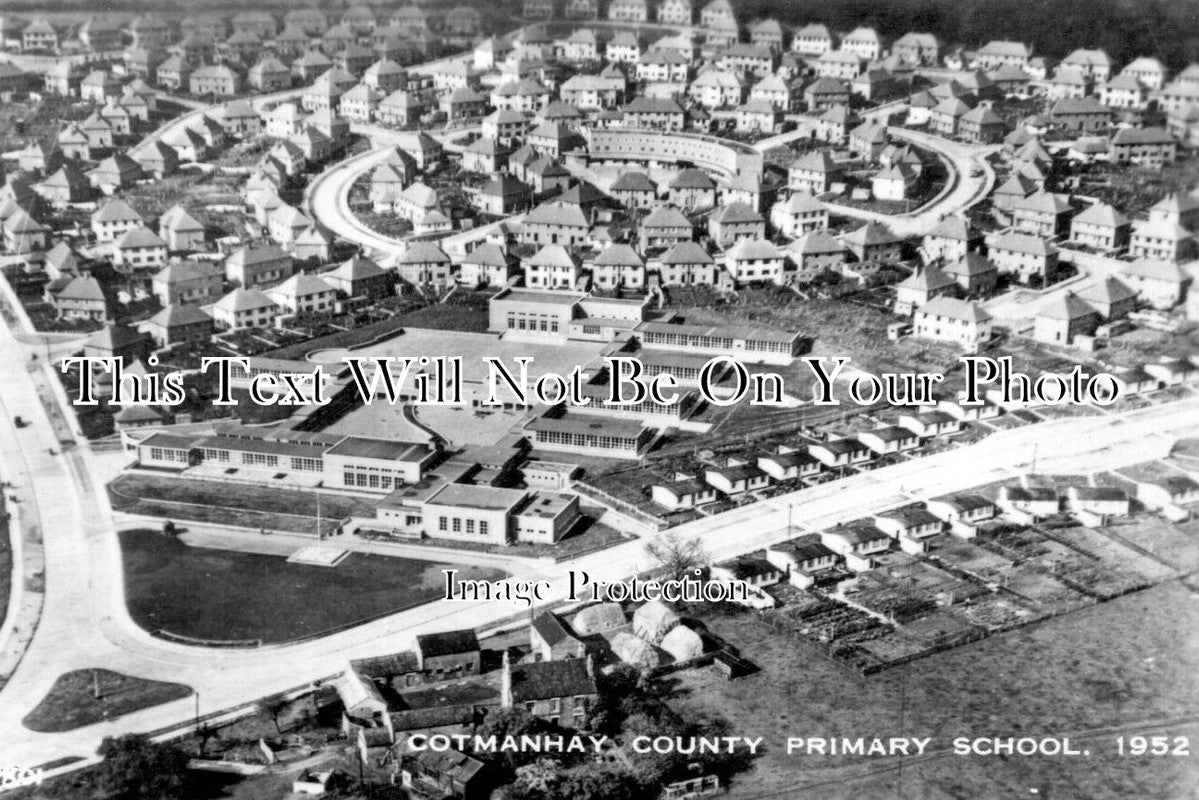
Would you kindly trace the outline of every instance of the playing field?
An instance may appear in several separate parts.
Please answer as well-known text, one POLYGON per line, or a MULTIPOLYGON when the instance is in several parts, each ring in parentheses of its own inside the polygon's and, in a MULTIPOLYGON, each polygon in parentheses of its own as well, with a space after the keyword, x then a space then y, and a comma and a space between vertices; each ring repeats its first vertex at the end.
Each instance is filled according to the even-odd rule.
MULTIPOLYGON (((335 567, 289 563, 285 557, 191 547, 172 537, 146 530, 120 532, 126 579, 126 600, 133 619, 145 629, 204 640, 282 642, 320 634, 430 601, 441 595, 445 564, 352 552, 335 567)), ((501 571, 456 565, 465 578, 493 580, 503 577, 501 571)))

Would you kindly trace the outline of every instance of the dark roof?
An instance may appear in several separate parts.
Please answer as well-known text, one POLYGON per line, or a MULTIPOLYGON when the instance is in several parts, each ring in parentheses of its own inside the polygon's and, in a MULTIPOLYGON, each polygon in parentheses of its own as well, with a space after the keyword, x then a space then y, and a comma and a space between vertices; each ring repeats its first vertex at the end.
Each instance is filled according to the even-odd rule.
POLYGON ((472 628, 463 630, 451 631, 417 635, 417 647, 423 658, 443 656, 476 652, 480 649, 476 633, 472 628))
POLYGON ((552 646, 560 642, 575 638, 559 617, 551 612, 545 612, 533 619, 532 627, 537 633, 548 645, 552 646))
POLYGON ((597 688, 586 659, 569 659, 558 661, 546 661, 528 664, 522 664, 511 667, 511 691, 513 703, 517 703, 545 699, 597 694, 597 688))

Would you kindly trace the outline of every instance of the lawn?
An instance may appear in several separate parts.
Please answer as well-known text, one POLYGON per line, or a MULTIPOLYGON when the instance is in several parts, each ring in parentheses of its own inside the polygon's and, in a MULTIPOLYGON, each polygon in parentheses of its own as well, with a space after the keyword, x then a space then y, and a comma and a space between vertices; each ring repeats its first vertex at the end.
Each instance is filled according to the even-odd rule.
POLYGON ((838 667, 802 641, 774 634, 770 627, 753 615, 704 618, 709 627, 761 667, 761 673, 729 683, 711 669, 682 672, 674 705, 679 711, 727 719, 738 734, 765 737, 766 753, 732 789, 732 798, 792 797, 819 788, 819 797, 831 800, 902 796, 926 800, 1044 796, 1103 800, 1128 797, 1181 798, 1199 781, 1199 765, 1194 758, 1117 759, 1114 733, 1080 736, 1103 726, 1129 726, 1123 734, 1197 735, 1195 722, 1155 726, 1184 718, 1199 702, 1199 641, 1193 636, 1199 617, 1195 595, 1173 582, 929 657, 864 679, 838 667), (785 754, 783 744, 788 736, 931 737, 932 758, 905 761, 902 792, 895 792, 897 759, 785 754), (1014 759, 952 756, 946 752, 955 736, 1068 736, 1094 753, 1091 758, 1029 757, 1014 759))
MULTIPOLYGON (((215 640, 260 640, 267 643, 288 641, 332 631, 428 602, 441 595, 446 564, 351 552, 337 567, 321 567, 290 563, 280 557, 190 547, 177 540, 150 530, 120 532, 126 580, 126 595, 130 613, 138 624, 150 631, 162 630, 179 636, 215 640)), ((500 571, 459 565, 461 579, 495 580, 503 576, 500 571)))
MULTIPOLYGON (((194 479, 184 480, 153 475, 127 474, 120 476, 108 485, 108 492, 114 509, 128 513, 218 523, 243 527, 309 532, 316 531, 317 491, 277 488, 194 479)), ((339 495, 320 493, 322 531, 331 533, 341 519, 352 516, 374 516, 374 506, 369 502, 339 495)))
POLYGON ((112 719, 129 713, 189 696, 193 693, 191 688, 181 684, 141 679, 102 669, 69 671, 58 678, 48 694, 22 721, 26 727, 41 734, 61 732, 112 719))

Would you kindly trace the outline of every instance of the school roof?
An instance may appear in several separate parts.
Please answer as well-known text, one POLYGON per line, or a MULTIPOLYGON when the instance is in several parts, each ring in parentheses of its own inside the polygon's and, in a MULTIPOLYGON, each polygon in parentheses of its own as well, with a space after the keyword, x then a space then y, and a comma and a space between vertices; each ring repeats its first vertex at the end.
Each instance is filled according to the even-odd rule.
POLYGON ((431 505, 494 511, 509 511, 523 501, 528 494, 525 490, 475 485, 449 483, 430 497, 426 502, 431 505))
POLYGON ((420 463, 429 457, 433 451, 427 444, 395 440, 375 439, 349 436, 343 439, 327 451, 329 455, 337 455, 353 458, 362 458, 413 463, 420 463))

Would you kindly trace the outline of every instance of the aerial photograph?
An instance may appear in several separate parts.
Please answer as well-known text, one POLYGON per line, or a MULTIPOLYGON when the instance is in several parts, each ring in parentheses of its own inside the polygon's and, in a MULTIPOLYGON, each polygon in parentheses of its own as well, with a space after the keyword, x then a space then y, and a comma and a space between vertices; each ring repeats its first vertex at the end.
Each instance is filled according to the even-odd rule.
POLYGON ((1199 800, 1199 0, 0 0, 0 800, 1199 800))

